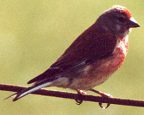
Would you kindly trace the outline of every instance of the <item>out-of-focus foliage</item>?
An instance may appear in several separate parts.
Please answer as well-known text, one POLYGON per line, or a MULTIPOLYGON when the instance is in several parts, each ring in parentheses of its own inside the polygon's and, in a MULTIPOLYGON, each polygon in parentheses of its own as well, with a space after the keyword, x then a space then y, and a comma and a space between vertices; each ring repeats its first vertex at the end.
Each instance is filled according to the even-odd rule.
MULTIPOLYGON (((117 4, 125 6, 129 8, 133 14, 136 20, 140 23, 141 27, 133 30, 129 37, 129 52, 125 63, 121 69, 117 72, 106 82, 102 85, 95 88, 97 89, 111 94, 115 97, 123 98, 140 99, 144 99, 143 83, 144 79, 144 44, 143 32, 144 12, 144 2, 141 0, 134 1, 130 0, 64 0, 0 0, 0 83, 11 84, 26 86, 26 82, 39 74, 48 68, 62 53, 72 42, 78 35, 91 25, 102 12, 112 6, 117 4)), ((111 105, 107 110, 103 110, 99 107, 97 103, 84 102, 81 106, 77 106, 73 100, 63 99, 51 97, 37 96, 33 95, 29 95, 22 99, 13 103, 11 99, 5 100, 2 99, 13 93, 9 92, 0 92, 0 115, 46 115, 98 115, 102 114, 107 115, 142 115, 144 112, 143 108, 130 107, 111 105)), ((53 90, 71 91, 66 89, 47 88, 53 90)))

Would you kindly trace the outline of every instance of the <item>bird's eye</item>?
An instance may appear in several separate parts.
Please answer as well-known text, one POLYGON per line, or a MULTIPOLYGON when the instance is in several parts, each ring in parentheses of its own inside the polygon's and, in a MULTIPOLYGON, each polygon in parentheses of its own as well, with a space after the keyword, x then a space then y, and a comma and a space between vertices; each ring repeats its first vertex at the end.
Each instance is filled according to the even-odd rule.
POLYGON ((118 17, 118 21, 122 23, 125 23, 126 21, 127 20, 123 17, 118 17))

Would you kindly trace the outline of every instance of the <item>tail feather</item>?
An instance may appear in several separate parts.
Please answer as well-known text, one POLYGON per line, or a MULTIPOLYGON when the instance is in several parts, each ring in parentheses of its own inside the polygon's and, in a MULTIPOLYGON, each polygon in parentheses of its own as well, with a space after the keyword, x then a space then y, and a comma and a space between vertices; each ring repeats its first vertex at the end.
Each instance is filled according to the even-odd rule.
POLYGON ((47 86, 51 85, 53 82, 44 82, 46 83, 38 84, 36 85, 28 88, 19 92, 17 92, 15 98, 14 97, 13 101, 16 101, 21 98, 35 91, 47 86))

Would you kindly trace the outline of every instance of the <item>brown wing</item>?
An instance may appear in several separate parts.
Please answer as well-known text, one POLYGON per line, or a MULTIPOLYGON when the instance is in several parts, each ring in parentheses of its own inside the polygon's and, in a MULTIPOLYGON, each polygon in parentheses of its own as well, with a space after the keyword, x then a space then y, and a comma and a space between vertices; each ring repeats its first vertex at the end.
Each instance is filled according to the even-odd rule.
POLYGON ((62 74, 65 72, 71 71, 71 69, 75 68, 76 70, 79 69, 85 65, 91 63, 98 61, 100 59, 106 58, 112 55, 112 53, 116 44, 116 37, 112 34, 107 33, 102 31, 100 32, 96 31, 98 30, 93 29, 94 27, 92 26, 77 38, 71 45, 57 61, 53 64, 52 64, 50 68, 43 73, 31 80, 27 83, 39 82, 44 80, 51 81, 57 78, 55 76, 62 74))

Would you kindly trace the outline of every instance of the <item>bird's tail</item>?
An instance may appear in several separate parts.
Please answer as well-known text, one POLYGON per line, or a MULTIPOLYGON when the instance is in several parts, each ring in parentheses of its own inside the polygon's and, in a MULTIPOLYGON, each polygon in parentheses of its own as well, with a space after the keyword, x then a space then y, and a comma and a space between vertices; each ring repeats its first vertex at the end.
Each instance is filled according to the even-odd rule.
POLYGON ((21 91, 16 93, 15 95, 16 95, 13 100, 14 101, 16 101, 21 98, 31 93, 44 87, 50 86, 53 82, 44 82, 39 84, 38 84, 30 87, 21 91))

